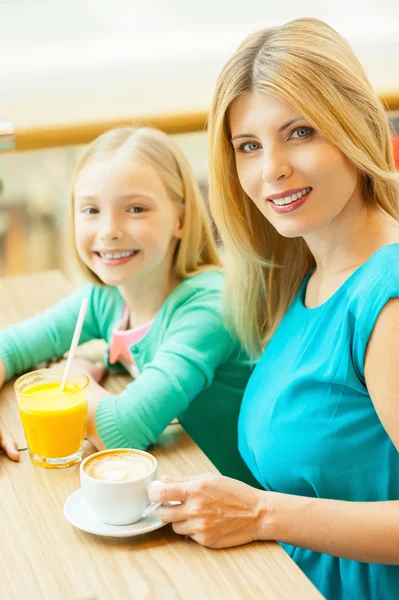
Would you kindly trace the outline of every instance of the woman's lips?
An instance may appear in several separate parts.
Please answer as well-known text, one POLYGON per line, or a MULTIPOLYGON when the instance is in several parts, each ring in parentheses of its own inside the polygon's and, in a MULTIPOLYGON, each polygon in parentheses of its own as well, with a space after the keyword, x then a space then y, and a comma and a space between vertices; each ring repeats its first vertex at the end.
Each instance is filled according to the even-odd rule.
POLYGON ((279 206, 275 204, 272 200, 267 200, 271 207, 276 213, 283 214, 292 212, 304 205, 312 190, 311 188, 310 191, 299 199, 294 201, 288 204, 279 206))

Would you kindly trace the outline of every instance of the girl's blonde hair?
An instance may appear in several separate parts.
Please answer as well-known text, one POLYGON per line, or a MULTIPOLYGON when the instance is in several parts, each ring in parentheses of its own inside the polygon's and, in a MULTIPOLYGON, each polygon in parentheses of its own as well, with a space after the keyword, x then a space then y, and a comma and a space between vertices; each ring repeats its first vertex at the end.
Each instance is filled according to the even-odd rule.
POLYGON ((392 149, 392 141, 384 109, 348 43, 328 25, 316 19, 305 18, 292 21, 282 26, 256 32, 245 40, 222 70, 217 83, 209 120, 210 198, 211 211, 224 243, 226 272, 225 297, 228 317, 250 355, 255 357, 260 354, 286 312, 307 273, 315 261, 302 238, 285 239, 268 222, 239 185, 227 114, 232 102, 244 92, 256 90, 280 98, 301 114, 349 159, 358 170, 364 198, 369 207, 379 207, 398 220, 398 191, 392 149))
POLYGON ((184 203, 184 225, 182 237, 177 244, 174 261, 175 275, 180 279, 192 276, 202 271, 222 267, 213 235, 210 217, 207 211, 200 189, 188 160, 180 149, 168 135, 156 129, 123 127, 110 130, 97 138, 87 147, 74 172, 71 191, 71 227, 76 258, 82 271, 90 280, 99 285, 104 283, 83 262, 77 252, 74 237, 74 193, 76 181, 83 170, 95 162, 100 162, 121 152, 125 155, 142 161, 154 168, 165 187, 172 201, 184 203))

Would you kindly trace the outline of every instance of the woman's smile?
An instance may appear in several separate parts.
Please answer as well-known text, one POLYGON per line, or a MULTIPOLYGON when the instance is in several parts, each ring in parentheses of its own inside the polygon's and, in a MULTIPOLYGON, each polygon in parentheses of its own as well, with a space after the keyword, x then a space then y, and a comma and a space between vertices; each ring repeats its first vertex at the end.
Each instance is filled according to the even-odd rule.
POLYGON ((271 196, 266 199, 269 203, 272 209, 276 212, 282 214, 294 211, 304 205, 312 190, 311 186, 289 194, 284 191, 284 194, 276 195, 271 196))
POLYGON ((330 142, 304 117, 279 98, 257 91, 247 91, 234 100, 229 110, 229 121, 238 177, 243 190, 280 235, 290 238, 307 236, 324 230, 329 225, 335 227, 337 216, 343 217, 347 205, 360 199, 360 192, 357 188, 358 175, 356 169, 338 148, 330 142))

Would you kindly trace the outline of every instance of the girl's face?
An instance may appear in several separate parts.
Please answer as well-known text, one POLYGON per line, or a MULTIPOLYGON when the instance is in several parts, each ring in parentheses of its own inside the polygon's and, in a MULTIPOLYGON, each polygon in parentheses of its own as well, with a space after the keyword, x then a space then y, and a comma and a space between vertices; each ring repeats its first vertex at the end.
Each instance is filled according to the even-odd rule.
POLYGON ((344 217, 346 205, 361 200, 356 169, 341 152, 316 130, 303 117, 281 100, 271 95, 255 91, 244 93, 232 103, 229 115, 232 143, 235 152, 237 172, 242 188, 266 218, 283 237, 307 236, 337 222, 344 217))
POLYGON ((151 166, 134 158, 118 155, 98 163, 93 163, 83 170, 77 179, 74 192, 75 241, 78 253, 83 262, 106 284, 116 286, 128 283, 135 279, 149 278, 155 281, 171 274, 173 257, 178 239, 182 237, 183 217, 183 205, 172 201, 162 181, 151 166))

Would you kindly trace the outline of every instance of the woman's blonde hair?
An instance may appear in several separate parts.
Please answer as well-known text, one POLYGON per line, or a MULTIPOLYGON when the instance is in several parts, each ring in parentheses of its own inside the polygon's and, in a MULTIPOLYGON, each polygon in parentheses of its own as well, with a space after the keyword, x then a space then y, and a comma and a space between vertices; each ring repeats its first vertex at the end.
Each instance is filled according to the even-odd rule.
POLYGON ((302 238, 284 238, 268 222, 240 186, 231 142, 228 115, 232 102, 244 92, 256 90, 280 98, 301 114, 349 159, 358 170, 364 198, 369 207, 379 207, 398 220, 398 192, 392 148, 392 141, 384 109, 348 43, 328 25, 316 19, 304 18, 252 34, 245 40, 222 70, 217 83, 209 119, 210 197, 211 210, 225 247, 225 296, 228 318, 250 355, 255 357, 260 354, 286 312, 307 273, 315 261, 302 238))
POLYGON ((175 275, 180 279, 192 276, 202 271, 222 267, 213 235, 210 217, 207 211, 200 189, 190 165, 184 154, 168 135, 156 129, 146 127, 141 128, 123 127, 113 129, 99 136, 87 147, 76 168, 72 179, 71 196, 71 227, 76 258, 82 271, 90 280, 99 285, 104 284, 92 270, 87 267, 79 256, 75 245, 74 208, 74 193, 76 182, 82 171, 92 164, 114 156, 120 152, 129 157, 140 160, 154 168, 165 187, 172 201, 184 203, 184 224, 182 237, 177 244, 174 260, 175 275))

